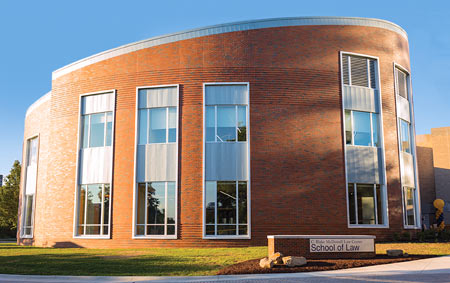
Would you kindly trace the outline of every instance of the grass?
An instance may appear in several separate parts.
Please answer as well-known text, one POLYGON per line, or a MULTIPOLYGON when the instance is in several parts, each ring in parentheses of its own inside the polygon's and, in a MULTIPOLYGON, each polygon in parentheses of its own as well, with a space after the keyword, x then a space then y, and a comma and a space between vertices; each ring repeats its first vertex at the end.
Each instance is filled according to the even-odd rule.
MULTIPOLYGON (((69 249, 55 248, 43 248, 18 246, 13 243, 0 243, 0 274, 66 275, 126 276, 169 276, 215 275, 222 268, 239 262, 266 256, 267 247, 232 248, 184 249, 165 249, 161 248, 141 249, 85 249, 73 248, 69 249)), ((377 245, 377 254, 383 254, 388 249, 401 249, 410 254, 450 255, 450 243, 385 243, 377 245)))

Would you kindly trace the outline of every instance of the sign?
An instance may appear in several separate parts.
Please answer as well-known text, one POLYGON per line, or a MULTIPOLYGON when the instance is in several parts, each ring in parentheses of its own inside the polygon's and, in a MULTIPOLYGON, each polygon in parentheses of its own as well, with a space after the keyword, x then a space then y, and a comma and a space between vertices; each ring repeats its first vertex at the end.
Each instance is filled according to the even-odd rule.
POLYGON ((336 253, 343 252, 374 252, 374 239, 348 238, 338 238, 334 239, 310 239, 310 253, 323 252, 329 252, 333 253, 338 252, 336 253))

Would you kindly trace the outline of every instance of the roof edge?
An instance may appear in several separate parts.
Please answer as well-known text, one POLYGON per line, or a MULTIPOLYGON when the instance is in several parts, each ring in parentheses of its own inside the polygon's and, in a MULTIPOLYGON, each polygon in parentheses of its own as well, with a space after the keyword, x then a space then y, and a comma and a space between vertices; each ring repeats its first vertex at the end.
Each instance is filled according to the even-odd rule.
POLYGON ((50 100, 51 96, 51 91, 48 92, 37 100, 32 104, 30 105, 26 111, 25 117, 27 116, 35 109, 45 102, 49 100, 50 100))
POLYGON ((128 44, 101 52, 74 62, 58 69, 52 73, 52 80, 76 70, 95 63, 111 58, 143 49, 164 44, 171 43, 183 40, 231 32, 277 27, 296 26, 323 25, 348 25, 374 27, 383 28, 397 33, 408 39, 406 31, 398 25, 386 20, 371 18, 349 17, 288 17, 286 18, 277 18, 242 21, 215 25, 199 28, 158 36, 128 44))

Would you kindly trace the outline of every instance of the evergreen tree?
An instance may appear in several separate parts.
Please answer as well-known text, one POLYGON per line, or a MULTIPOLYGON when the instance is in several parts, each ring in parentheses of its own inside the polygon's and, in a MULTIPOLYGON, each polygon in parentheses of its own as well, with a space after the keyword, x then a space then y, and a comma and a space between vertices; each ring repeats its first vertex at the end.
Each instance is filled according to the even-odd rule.
POLYGON ((18 205, 19 199, 19 191, 20 183, 21 167, 20 162, 16 160, 14 163, 9 175, 6 176, 4 180, 4 185, 0 189, 0 234, 2 230, 3 231, 13 237, 17 228, 18 205))

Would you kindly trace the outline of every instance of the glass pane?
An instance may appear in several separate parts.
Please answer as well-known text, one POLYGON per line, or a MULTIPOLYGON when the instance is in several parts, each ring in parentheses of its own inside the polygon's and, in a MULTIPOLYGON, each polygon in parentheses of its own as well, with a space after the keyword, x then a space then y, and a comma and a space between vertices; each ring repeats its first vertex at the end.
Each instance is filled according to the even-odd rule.
POLYGON ((38 139, 36 138, 34 138, 30 140, 29 141, 28 147, 29 145, 28 152, 29 153, 28 160, 28 166, 32 165, 37 163, 37 143, 38 139))
POLYGON ((137 224, 145 224, 145 200, 146 202, 145 195, 145 183, 141 183, 139 184, 138 185, 137 207, 137 224))
POLYGON ((175 214, 176 210, 175 195, 176 192, 175 187, 175 182, 167 182, 167 224, 175 224, 176 222, 175 214))
POLYGON ((104 217, 103 224, 109 224, 109 214, 110 196, 110 186, 109 184, 105 184, 104 187, 104 200, 103 213, 104 217))
POLYGON ((350 224, 356 224, 355 204, 355 203, 354 184, 350 183, 348 185, 348 196, 349 214, 350 224))
POLYGON ((247 229, 247 225, 239 225, 239 235, 248 235, 247 229))
POLYGON ((148 210, 147 215, 148 219, 147 220, 147 224, 164 224, 165 210, 165 182, 153 182, 149 184, 148 188, 147 203, 147 208, 148 210))
POLYGON ((108 235, 109 233, 109 228, 108 230, 109 226, 110 225, 103 225, 103 235, 108 235))
POLYGON ((346 110, 345 113, 345 126, 346 140, 346 144, 352 145, 352 130, 351 115, 351 111, 346 110))
POLYGON ((79 225, 84 224, 85 214, 86 193, 86 186, 81 186, 80 189, 79 193, 78 212, 78 223, 81 224, 79 225))
POLYGON ((147 234, 150 235, 164 235, 164 225, 151 225, 147 226, 147 234))
POLYGON ((89 132, 88 134, 89 128, 89 121, 90 115, 86 115, 82 116, 82 148, 87 148, 89 147, 88 142, 88 138, 89 132))
POLYGON ((149 139, 149 143, 165 143, 166 141, 166 108, 155 108, 149 110, 150 116, 150 124, 149 139))
POLYGON ((406 204, 405 210, 406 214, 406 224, 409 225, 414 226, 415 224, 415 219, 414 200, 414 189, 405 187, 406 201, 405 200, 406 204))
POLYGON ((246 106, 238 106, 238 127, 237 129, 238 141, 246 141, 246 137, 247 133, 246 130, 247 126, 246 119, 246 106))
POLYGON ((379 115, 374 113, 372 113, 372 120, 373 138, 374 146, 377 147, 381 146, 380 145, 379 138, 379 115))
POLYGON ((176 135, 177 121, 177 117, 176 108, 174 107, 170 107, 169 110, 169 119, 168 124, 169 130, 168 128, 169 134, 169 141, 167 142, 176 142, 176 135))
POLYGON ((206 121, 206 141, 210 141, 214 142, 215 140, 215 107, 213 106, 207 106, 206 109, 206 113, 205 117, 206 121))
POLYGON ((234 106, 217 106, 217 131, 218 141, 223 142, 232 141, 236 141, 236 110, 234 106))
POLYGON ((86 226, 86 235, 99 235, 100 233, 100 225, 95 225, 97 226, 86 226))
POLYGON ((401 147, 402 151, 409 153, 411 153, 410 142, 409 127, 409 123, 403 120, 400 120, 401 128, 401 147))
POLYGON ((136 234, 139 235, 144 235, 145 231, 145 225, 138 225, 137 227, 136 234))
POLYGON ((371 146, 371 130, 370 117, 370 113, 366 112, 353 111, 354 134, 354 145, 371 146))
POLYGON ((238 185, 238 194, 239 204, 238 208, 239 214, 239 223, 242 224, 247 224, 247 182, 239 182, 238 185))
POLYGON ((105 116, 104 112, 99 114, 93 114, 89 116, 91 116, 90 135, 90 143, 89 147, 100 147, 104 146, 105 128, 105 116))
POLYGON ((139 122, 139 144, 147 144, 147 136, 148 118, 147 113, 148 115, 148 109, 140 109, 138 114, 139 118, 137 119, 139 119, 138 124, 139 122))
POLYGON ((205 204, 206 210, 206 223, 210 224, 214 224, 215 222, 215 208, 216 188, 216 182, 212 181, 207 181, 206 184, 206 194, 205 198, 206 206, 205 204))
POLYGON ((107 121, 106 128, 106 146, 111 146, 112 142, 112 123, 113 117, 112 112, 107 112, 106 115, 106 123, 107 121))
POLYGON ((357 195, 358 217, 358 224, 375 224, 375 207, 374 190, 374 186, 370 184, 369 185, 361 184, 357 184, 357 195))
POLYGON ((218 181, 217 184, 217 216, 218 218, 217 223, 228 224, 236 224, 236 182, 218 181))
POLYGON ((25 226, 32 226, 32 221, 33 203, 33 195, 27 195, 26 198, 26 203, 25 220, 25 226))
POLYGON ((215 235, 215 226, 213 225, 206 225, 206 235, 215 235))
POLYGON ((98 184, 94 185, 87 185, 87 201, 86 220, 86 224, 101 224, 101 218, 102 196, 102 186, 101 184, 98 184))
POLYGON ((217 235, 236 235, 236 225, 217 225, 217 235))
POLYGON ((367 62, 367 58, 361 57, 352 56, 350 57, 351 67, 351 72, 350 70, 351 78, 351 84, 354 85, 358 86, 369 87, 368 82, 368 73, 367 62))
POLYGON ((78 225, 77 234, 78 235, 84 235, 84 225, 80 225, 79 227, 78 225))
POLYGON ((377 211, 378 223, 376 224, 384 224, 383 217, 382 199, 381 191, 380 186, 381 185, 376 185, 377 201, 377 211))
POLYGON ((167 225, 167 235, 175 235, 175 225, 167 225))
POLYGON ((398 95, 399 95, 404 98, 407 99, 407 78, 406 74, 401 71, 397 69, 397 77, 398 95))

